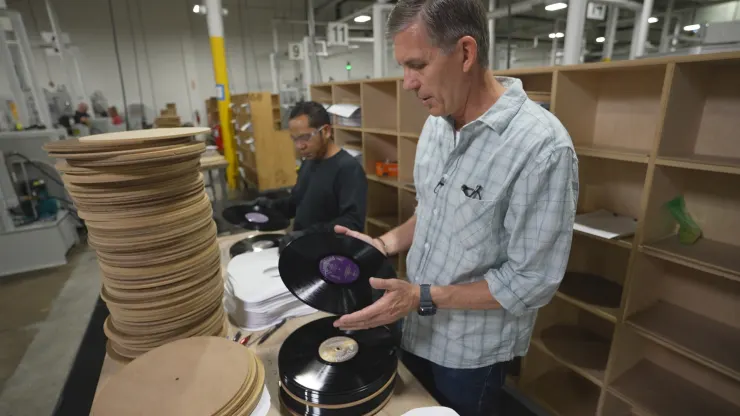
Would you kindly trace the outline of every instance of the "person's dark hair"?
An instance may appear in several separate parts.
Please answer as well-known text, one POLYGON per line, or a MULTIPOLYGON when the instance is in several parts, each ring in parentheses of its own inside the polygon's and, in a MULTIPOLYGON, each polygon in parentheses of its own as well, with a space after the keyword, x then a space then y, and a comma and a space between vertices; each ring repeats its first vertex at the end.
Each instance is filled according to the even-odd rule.
POLYGON ((487 13, 481 0, 399 0, 390 13, 387 23, 387 36, 391 38, 418 20, 423 23, 433 45, 439 47, 446 53, 452 50, 459 39, 465 36, 471 36, 476 42, 478 48, 477 61, 483 69, 488 67, 488 49, 490 41, 487 28, 487 13))
POLYGON ((305 114, 307 117, 309 122, 309 126, 313 128, 319 128, 325 125, 330 125, 331 122, 329 114, 322 104, 312 101, 300 101, 291 109, 289 117, 290 119, 294 119, 305 114))

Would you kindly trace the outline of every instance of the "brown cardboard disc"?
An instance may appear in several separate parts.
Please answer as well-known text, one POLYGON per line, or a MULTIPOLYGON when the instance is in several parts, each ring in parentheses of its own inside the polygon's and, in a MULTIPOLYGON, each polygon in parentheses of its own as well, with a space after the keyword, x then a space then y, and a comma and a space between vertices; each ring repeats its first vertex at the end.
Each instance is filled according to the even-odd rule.
POLYGON ((126 364, 127 364, 133 360, 130 358, 124 357, 119 354, 112 348, 110 339, 106 343, 106 352, 108 357, 119 363, 126 364))
POLYGON ((213 244, 210 248, 197 255, 179 262, 163 265, 135 268, 123 268, 108 264, 98 259, 100 268, 106 276, 123 280, 130 280, 135 281, 175 275, 185 272, 201 263, 209 258, 219 251, 217 244, 213 244))
POLYGON ((98 258, 103 259, 106 263, 119 265, 121 267, 144 267, 176 262, 195 255, 211 246, 216 241, 215 222, 201 235, 195 235, 191 240, 184 240, 183 244, 179 245, 166 246, 162 248, 150 250, 147 256, 143 256, 139 253, 131 254, 120 254, 116 252, 112 253, 101 251, 97 253, 98 258))
POLYGON ((145 143, 153 141, 159 141, 176 138, 193 136, 209 132, 210 129, 202 127, 180 127, 178 128, 161 128, 145 130, 137 130, 121 132, 117 132, 87 136, 80 138, 79 142, 85 144, 112 145, 116 145, 136 143, 145 143))
POLYGON ((184 281, 189 281, 196 277, 206 273, 210 270, 220 270, 220 257, 215 253, 204 259, 202 264, 198 264, 192 268, 180 273, 166 275, 149 279, 134 280, 125 278, 123 279, 116 277, 107 275, 103 271, 103 283, 109 288, 117 290, 135 291, 156 288, 162 288, 167 285, 174 284, 184 281))
POLYGON ((201 142, 192 142, 172 149, 160 150, 155 150, 150 152, 115 156, 109 158, 96 160, 77 160, 65 159, 70 166, 81 167, 98 167, 128 165, 170 161, 172 160, 187 159, 194 156, 199 155, 205 151, 205 144, 201 142))
POLYGON ((202 192, 196 190, 190 193, 184 195, 171 201, 167 201, 148 206, 121 211, 109 211, 104 214, 92 212, 78 211, 78 216, 84 220, 103 221, 113 221, 150 216, 172 211, 197 203, 202 198, 202 192))
POLYGON ((194 219, 193 223, 187 225, 178 230, 171 230, 156 236, 130 237, 120 238, 105 236, 98 236, 93 233, 88 234, 88 243, 96 250, 108 250, 122 252, 142 252, 151 248, 170 244, 175 241, 213 223, 213 219, 204 217, 199 219, 194 219))
POLYGON ((187 138, 173 141, 168 141, 164 143, 155 143, 154 145, 145 147, 139 146, 127 149, 123 149, 113 148, 109 150, 95 151, 85 151, 49 152, 49 156, 55 158, 61 158, 69 160, 96 160, 105 159, 117 156, 137 154, 145 153, 153 151, 174 149, 186 144, 194 142, 192 139, 187 138))
POLYGON ((203 215, 211 216, 212 212, 211 203, 207 195, 202 192, 200 200, 194 204, 177 209, 170 212, 163 212, 148 217, 131 219, 122 219, 115 221, 105 221, 107 220, 98 221, 90 220, 85 223, 90 228, 95 229, 97 233, 103 233, 119 235, 121 233, 141 235, 140 229, 144 229, 149 233, 155 233, 159 229, 173 227, 180 223, 192 221, 192 217, 200 217, 203 215))
POLYGON ((115 305, 118 307, 129 309, 145 309, 164 308, 176 304, 180 304, 189 299, 194 298, 210 288, 215 284, 223 284, 218 281, 221 277, 212 273, 197 277, 195 280, 201 284, 191 290, 189 285, 183 285, 182 282, 163 288, 159 293, 157 297, 133 298, 121 298, 111 294, 105 286, 101 292, 101 296, 106 303, 115 305))
POLYGON ((93 196, 107 193, 118 196, 125 196, 132 193, 156 189, 165 189, 170 186, 181 186, 198 180, 199 176, 199 172, 189 168, 184 167, 178 171, 175 171, 176 175, 162 177, 158 176, 154 178, 148 176, 146 180, 123 182, 118 183, 114 185, 109 183, 90 183, 76 184, 69 181, 74 179, 74 175, 64 175, 63 180, 67 189, 72 193, 82 196, 93 196))
POLYGON ((250 396, 261 395, 264 379, 256 376, 260 371, 252 353, 237 343, 219 337, 197 337, 173 342, 148 352, 132 362, 111 378, 100 390, 92 406, 91 415, 117 416, 124 414, 156 415, 160 416, 245 415, 251 413, 240 408, 230 413, 218 412, 236 397, 243 395, 246 388, 251 385, 250 396), (198 363, 198 365, 183 365, 183 363, 198 363))
POLYGON ((166 178, 178 176, 186 172, 190 172, 198 169, 200 161, 200 157, 194 157, 178 162, 164 165, 159 163, 128 166, 118 166, 111 168, 102 167, 96 168, 84 168, 74 167, 62 162, 55 164, 56 168, 64 175, 69 183, 78 184, 105 184, 113 187, 131 182, 141 182, 145 181, 152 182, 158 181, 166 178))

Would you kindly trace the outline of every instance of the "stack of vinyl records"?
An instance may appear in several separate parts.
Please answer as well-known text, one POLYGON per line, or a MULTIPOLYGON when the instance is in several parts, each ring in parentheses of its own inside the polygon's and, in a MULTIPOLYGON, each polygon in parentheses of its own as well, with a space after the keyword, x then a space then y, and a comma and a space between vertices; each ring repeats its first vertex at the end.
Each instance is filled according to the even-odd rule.
MULTIPOLYGON (((397 337, 391 328, 386 326, 356 331, 346 331, 332 326, 337 316, 329 316, 303 325, 286 338, 279 352, 278 361, 280 384, 279 399, 285 410, 293 415, 374 415, 391 399, 396 379, 397 361, 397 337)), ((360 240, 330 232, 305 234, 287 244, 279 259, 280 274, 287 288, 306 304, 326 312, 338 314, 353 313, 372 304, 373 296, 369 278, 376 275, 387 259, 376 248, 360 240)))
POLYGON ((316 312, 316 310, 302 302, 289 291, 281 280, 278 269, 278 248, 270 248, 264 250, 249 252, 238 255, 231 260, 227 267, 227 278, 225 292, 225 303, 226 309, 233 323, 240 327, 249 331, 258 331, 274 325, 286 318, 306 315, 316 312))
POLYGON ((199 157, 206 147, 192 136, 208 130, 199 128, 174 128, 104 134, 50 143, 44 147, 52 157, 62 159, 57 165, 67 189, 88 229, 90 246, 95 249, 103 278, 102 297, 111 312, 103 327, 109 339, 108 352, 113 358, 125 361, 171 341, 192 336, 226 334, 226 320, 222 305, 223 285, 220 269, 220 256, 210 202, 204 191, 203 179, 199 169, 199 157))
POLYGON ((150 351, 131 362, 102 386, 92 405, 91 415, 117 416, 126 415, 189 416, 232 416, 241 415, 264 416, 270 411, 270 397, 264 384, 265 372, 263 364, 252 351, 237 343, 218 337, 196 337, 173 342, 150 351))

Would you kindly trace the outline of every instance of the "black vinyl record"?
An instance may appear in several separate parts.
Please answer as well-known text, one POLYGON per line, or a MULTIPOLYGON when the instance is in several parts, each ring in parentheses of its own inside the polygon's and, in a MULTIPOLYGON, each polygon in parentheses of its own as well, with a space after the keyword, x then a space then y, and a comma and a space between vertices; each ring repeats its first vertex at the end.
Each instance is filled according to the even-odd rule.
POLYGON ((385 403, 393 392, 395 384, 395 378, 385 389, 376 396, 362 403, 344 408, 323 408, 306 404, 298 401, 292 397, 282 387, 279 392, 281 403, 292 412, 299 415, 320 416, 350 416, 375 414, 385 403))
POLYGON ((360 331, 345 331, 332 326, 337 317, 326 317, 303 325, 286 338, 279 352, 278 363, 280 381, 285 389, 306 401, 318 404, 343 404, 358 401, 383 388, 395 373, 397 368, 396 344, 390 329, 384 326, 360 331))
POLYGON ((247 238, 233 244, 230 248, 230 257, 232 258, 240 254, 247 252, 252 252, 259 251, 271 248, 279 247, 280 239, 285 236, 282 234, 262 234, 247 238))
POLYGON ((223 210, 222 215, 225 220, 232 224, 249 230, 268 231, 275 231, 287 228, 289 224, 289 220, 275 210, 255 204, 243 204, 229 207, 223 210))
POLYGON ((303 302, 319 310, 339 315, 352 313, 368 306, 373 302, 372 289, 369 283, 369 278, 377 275, 386 258, 383 254, 370 244, 355 238, 330 232, 317 232, 303 235, 287 244, 279 257, 279 269, 282 280, 288 289, 303 302))

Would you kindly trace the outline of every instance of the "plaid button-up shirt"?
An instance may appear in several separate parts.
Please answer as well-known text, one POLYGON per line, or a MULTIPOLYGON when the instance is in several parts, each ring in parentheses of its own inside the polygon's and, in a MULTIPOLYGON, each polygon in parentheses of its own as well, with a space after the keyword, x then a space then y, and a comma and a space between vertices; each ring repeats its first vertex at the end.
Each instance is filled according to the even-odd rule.
POLYGON ((537 310, 551 300, 564 274, 569 255, 578 194, 578 164, 571 140, 566 130, 552 114, 527 98, 519 79, 498 77, 506 91, 488 111, 456 133, 450 119, 430 116, 424 126, 417 149, 414 176, 417 193, 417 221, 412 245, 407 258, 408 279, 415 284, 450 285, 486 280, 490 292, 502 307, 494 310, 438 310, 435 316, 422 317, 413 312, 405 319, 402 345, 405 350, 443 366, 454 368, 477 368, 526 354, 529 345, 537 310), (470 189, 479 189, 479 195, 462 191, 464 186, 470 189))

